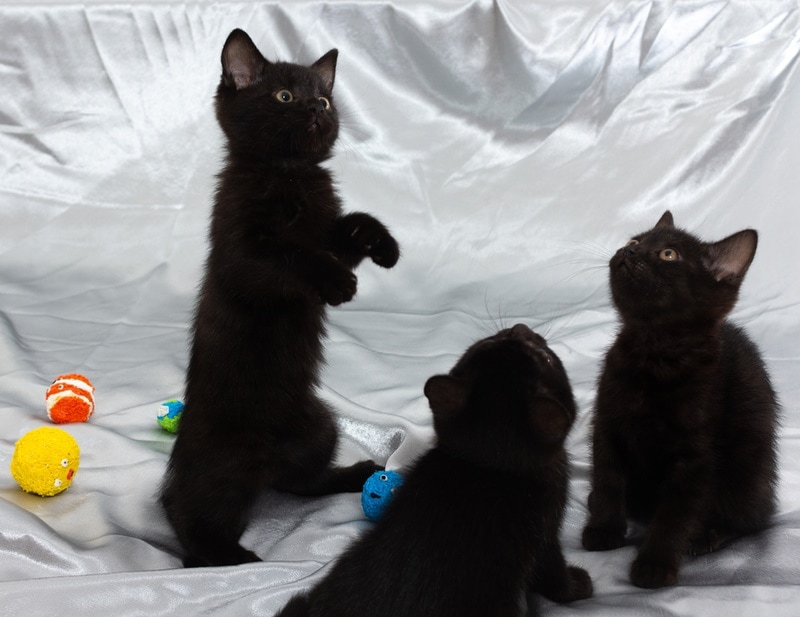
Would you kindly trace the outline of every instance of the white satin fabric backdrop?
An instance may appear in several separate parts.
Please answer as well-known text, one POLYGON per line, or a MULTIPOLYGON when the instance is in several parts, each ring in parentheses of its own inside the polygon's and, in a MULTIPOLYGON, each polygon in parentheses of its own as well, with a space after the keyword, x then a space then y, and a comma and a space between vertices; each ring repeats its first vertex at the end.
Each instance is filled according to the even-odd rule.
POLYGON ((547 336, 568 369, 581 411, 568 445, 573 461, 572 494, 562 532, 567 558, 587 568, 595 581, 595 597, 568 607, 532 599, 544 615, 759 615, 796 617, 800 612, 800 315, 798 172, 800 168, 800 13, 796 1, 486 0, 308 2, 2 4, 0 14, 0 615, 271 615, 295 593, 317 582, 330 562, 367 527, 356 494, 307 499, 269 492, 260 502, 243 540, 265 563, 229 568, 181 570, 176 541, 154 498, 174 438, 155 424, 159 402, 182 394, 190 316, 206 250, 206 228, 222 143, 212 110, 222 44, 233 27, 246 29, 268 57, 309 63, 334 46, 341 50, 335 90, 344 125, 333 167, 346 208, 372 211, 389 225, 403 246, 403 258, 391 272, 365 262, 359 269, 359 292, 353 302, 331 310, 323 395, 341 411, 342 461, 370 455, 394 468, 406 466, 431 443, 432 428, 422 387, 427 376, 448 370, 469 343, 503 325, 523 321, 547 336), (669 208, 679 224, 713 241, 748 226, 758 229, 761 242, 734 315, 762 347, 785 410, 780 442, 780 504, 773 528, 714 555, 686 560, 677 587, 658 591, 637 590, 627 582, 633 547, 593 555, 580 549, 579 535, 586 515, 589 415, 600 361, 615 332, 615 316, 608 299, 605 262, 630 235, 649 227, 669 208), (52 379, 64 372, 82 372, 96 384, 97 411, 89 423, 65 426, 82 446, 81 467, 71 488, 53 499, 21 492, 8 471, 15 442, 27 431, 47 424, 43 393, 52 379))

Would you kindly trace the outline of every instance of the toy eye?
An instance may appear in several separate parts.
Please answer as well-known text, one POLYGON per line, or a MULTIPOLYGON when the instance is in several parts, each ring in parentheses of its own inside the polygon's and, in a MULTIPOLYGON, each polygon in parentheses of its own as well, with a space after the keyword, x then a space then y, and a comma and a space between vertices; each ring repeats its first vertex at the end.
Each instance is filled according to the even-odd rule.
POLYGON ((58 386, 58 390, 63 390, 65 386, 63 385, 65 384, 59 384, 58 386))
POLYGON ((319 99, 318 99, 324 110, 326 110, 330 109, 331 105, 329 99, 323 96, 320 96, 319 99))
POLYGON ((62 467, 66 468, 68 466, 69 462, 69 460, 65 458, 66 459, 62 459, 61 463, 60 463, 62 467))
POLYGON ((386 482, 384 481, 388 481, 388 475, 384 474, 381 474, 380 476, 380 480, 386 482))
POLYGON ((275 98, 282 103, 288 103, 293 102, 294 98, 291 92, 285 89, 281 89, 275 94, 275 98))
POLYGON ((659 251, 659 259, 666 261, 675 261, 680 257, 677 251, 671 248, 667 248, 659 251))
POLYGON ((62 480, 60 479, 56 479, 54 483, 55 488, 56 487, 60 487, 62 484, 62 480))
POLYGON ((624 244, 625 248, 637 245, 639 244, 639 241, 635 239, 631 239, 625 245, 624 244))

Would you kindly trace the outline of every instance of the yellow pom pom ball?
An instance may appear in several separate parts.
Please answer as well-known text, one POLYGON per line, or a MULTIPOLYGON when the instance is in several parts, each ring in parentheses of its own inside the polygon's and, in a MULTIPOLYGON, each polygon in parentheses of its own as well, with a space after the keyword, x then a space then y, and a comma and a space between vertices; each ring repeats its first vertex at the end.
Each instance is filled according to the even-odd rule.
POLYGON ((79 466, 80 450, 77 442, 70 434, 61 429, 53 427, 42 427, 26 433, 16 444, 10 467, 12 475, 24 491, 43 496, 53 496, 65 490, 70 486, 79 466))

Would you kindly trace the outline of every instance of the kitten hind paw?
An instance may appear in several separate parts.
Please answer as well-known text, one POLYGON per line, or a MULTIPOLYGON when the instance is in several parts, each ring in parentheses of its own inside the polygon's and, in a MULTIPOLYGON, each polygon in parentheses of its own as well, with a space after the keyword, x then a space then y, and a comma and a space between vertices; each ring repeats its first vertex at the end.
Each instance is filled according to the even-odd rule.
POLYGON ((722 532, 714 528, 710 528, 703 531, 692 539, 687 553, 692 556, 698 556, 714 552, 718 550, 735 539, 736 535, 722 532))
POLYGON ((248 563, 253 563, 263 561, 255 553, 238 545, 236 547, 212 557, 195 554, 189 554, 184 557, 183 564, 185 568, 224 566, 238 565, 248 563))
POLYGON ((624 545, 625 541, 624 533, 616 529, 611 529, 603 527, 587 526, 584 529, 582 535, 582 544, 585 549, 589 551, 604 551, 616 549, 624 545))
POLYGON ((327 468, 322 474, 312 478, 306 478, 302 481, 295 481, 288 485, 274 486, 280 490, 285 490, 298 495, 309 496, 317 496, 341 493, 354 493, 361 492, 366 481, 375 471, 383 470, 383 467, 370 460, 364 460, 347 467, 332 466, 327 468))
POLYGON ((678 570, 678 566, 675 564, 646 557, 639 555, 634 561, 630 570, 630 579, 632 584, 640 588, 653 589, 675 585, 677 581, 678 570))

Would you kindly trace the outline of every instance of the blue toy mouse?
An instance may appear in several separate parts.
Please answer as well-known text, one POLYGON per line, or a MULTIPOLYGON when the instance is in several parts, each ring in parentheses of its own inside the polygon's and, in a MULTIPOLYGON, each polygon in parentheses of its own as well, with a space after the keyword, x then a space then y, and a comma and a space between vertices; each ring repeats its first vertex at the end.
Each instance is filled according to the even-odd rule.
POLYGON ((402 484, 403 480, 402 476, 398 472, 385 470, 376 472, 369 477, 365 483, 362 492, 361 502, 364 513, 369 519, 374 521, 378 519, 391 501, 395 490, 402 484))

